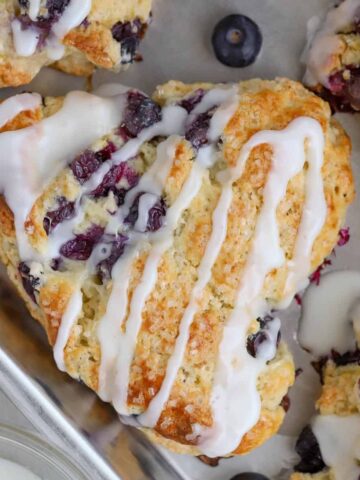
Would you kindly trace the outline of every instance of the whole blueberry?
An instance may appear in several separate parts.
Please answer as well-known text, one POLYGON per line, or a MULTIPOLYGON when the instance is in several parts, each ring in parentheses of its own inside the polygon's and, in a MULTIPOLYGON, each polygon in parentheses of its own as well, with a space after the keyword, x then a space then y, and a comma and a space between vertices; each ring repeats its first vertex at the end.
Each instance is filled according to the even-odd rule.
POLYGON ((212 38, 212 43, 215 54, 218 60, 225 65, 232 67, 245 67, 253 63, 259 54, 262 44, 262 34, 257 24, 252 20, 246 16, 238 14, 234 14, 225 17, 215 26, 212 38))
POLYGON ((261 474, 253 472, 243 472, 231 478, 230 480, 269 480, 268 477, 265 476, 261 474))

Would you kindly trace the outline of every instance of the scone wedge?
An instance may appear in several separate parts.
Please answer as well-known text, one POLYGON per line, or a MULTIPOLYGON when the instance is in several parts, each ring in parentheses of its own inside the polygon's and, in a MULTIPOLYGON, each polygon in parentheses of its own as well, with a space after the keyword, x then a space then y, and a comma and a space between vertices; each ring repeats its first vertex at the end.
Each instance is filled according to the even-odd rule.
POLYGON ((111 401, 125 420, 139 427, 153 440, 179 453, 225 456, 249 452, 277 432, 285 415, 282 400, 294 380, 294 362, 281 338, 275 309, 286 307, 297 291, 306 285, 308 275, 321 264, 334 247, 348 206, 355 195, 350 162, 350 141, 340 125, 331 117, 329 105, 294 81, 279 79, 273 81, 253 80, 234 85, 186 84, 173 81, 157 88, 152 99, 135 90, 102 89, 102 97, 75 91, 64 98, 44 98, 29 94, 7 100, 0 107, 0 118, 4 118, 0 142, 7 161, 1 160, 0 253, 9 274, 33 316, 45 326, 58 366, 96 391, 104 400, 111 401))

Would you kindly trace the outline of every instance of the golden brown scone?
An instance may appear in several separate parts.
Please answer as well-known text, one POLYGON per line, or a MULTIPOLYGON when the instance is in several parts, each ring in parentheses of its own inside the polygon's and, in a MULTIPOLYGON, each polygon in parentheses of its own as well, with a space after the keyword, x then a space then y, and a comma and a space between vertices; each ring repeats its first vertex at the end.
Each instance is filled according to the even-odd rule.
POLYGON ((304 82, 330 103, 334 111, 347 112, 355 112, 360 110, 359 80, 360 76, 360 44, 359 21, 359 3, 352 0, 343 0, 330 10, 313 39, 306 56, 306 71, 304 82), (333 25, 337 25, 337 29, 333 30, 333 25))
POLYGON ((89 7, 79 18, 74 12, 72 16, 80 19, 58 34, 56 51, 51 49, 54 43, 53 30, 62 19, 67 8, 71 9, 72 2, 65 0, 49 1, 41 0, 39 10, 33 14, 31 8, 32 0, 6 0, 0 3, 1 41, 0 64, 0 87, 23 85, 31 81, 42 67, 53 64, 55 68, 74 75, 90 75, 97 67, 118 71, 126 67, 135 60, 140 59, 137 49, 150 20, 151 8, 151 0, 84 0, 84 6, 89 2, 89 7), (34 41, 36 45, 32 48, 27 45, 34 41), (21 31, 20 34, 13 33, 16 29, 21 31), (18 35, 20 47, 15 39, 18 35))
MULTIPOLYGON (((317 412, 320 417, 335 416, 339 418, 350 417, 355 420, 360 415, 360 350, 341 355, 337 354, 332 354, 329 359, 324 359, 319 362, 319 372, 321 375, 322 387, 320 396, 316 403, 317 412)), ((291 476, 291 480, 315 479, 326 480, 336 480, 334 469, 326 465, 322 458, 316 438, 307 426, 302 433, 296 447, 301 450, 300 455, 302 460, 296 468, 300 471, 291 476)), ((342 439, 342 435, 347 435, 349 432, 337 431, 340 445, 342 439)), ((344 437, 344 445, 346 441, 344 437)))
MULTIPOLYGON (((311 270, 316 269, 333 249, 348 206, 355 194, 350 164, 350 142, 340 125, 331 117, 328 105, 297 83, 284 79, 274 81, 252 80, 238 84, 239 101, 236 110, 223 132, 219 144, 220 158, 203 179, 200 190, 184 213, 183 220, 175 232, 173 244, 162 256, 155 285, 141 313, 142 321, 131 366, 127 402, 131 414, 143 413, 160 388, 177 338, 179 326, 197 277, 197 270, 210 237, 212 216, 222 189, 215 175, 220 168, 234 166, 243 145, 257 132, 264 130, 282 130, 298 117, 307 116, 318 120, 326 137, 322 174, 327 210, 325 223, 312 248, 311 270)), ((154 440, 179 453, 200 454, 195 438, 191 436, 194 423, 211 427, 212 421, 210 398, 223 326, 234 308, 235 296, 249 252, 263 198, 263 191, 271 165, 272 150, 263 144, 253 150, 242 176, 234 183, 232 204, 228 216, 227 235, 212 270, 211 280, 204 291, 192 324, 184 358, 168 400, 154 429, 143 429, 154 440)), ((76 281, 84 272, 83 261, 62 257, 59 265, 39 265, 20 264, 11 212, 3 199, 0 205, 0 254, 10 275, 33 315, 46 329, 50 343, 54 344, 67 303, 76 288, 76 281)), ((72 329, 64 351, 65 366, 69 374, 81 380, 94 390, 99 390, 99 368, 101 353, 97 332, 98 325, 105 312, 112 285, 111 277, 103 275, 87 275, 82 283, 83 307, 79 317, 72 329)), ((258 377, 257 388, 261 398, 261 414, 258 422, 242 439, 234 454, 247 453, 277 432, 285 413, 281 403, 294 379, 294 366, 286 346, 281 342, 277 353, 258 377)), ((48 240, 44 219, 51 224, 51 213, 61 206, 58 199, 65 198, 67 203, 75 201, 82 188, 72 168, 65 168, 36 201, 26 222, 29 241, 38 253, 47 249, 48 240)), ((276 211, 281 245, 287 259, 292 259, 304 201, 304 170, 288 182, 286 194, 276 211)), ((173 205, 191 171, 196 152, 189 142, 183 138, 176 143, 175 158, 163 190, 163 199, 167 208, 173 205)), ((119 191, 114 189, 97 198, 87 198, 84 203, 85 219, 75 230, 76 235, 86 234, 92 225, 105 226, 109 220, 109 212, 119 191)), ((170 82, 156 89, 154 99, 162 105, 178 103, 213 87, 209 84, 186 85, 179 82, 170 82)), ((133 178, 145 172, 154 161, 160 138, 144 143, 137 155, 127 162, 127 180, 123 187, 129 190, 133 178)), ((275 305, 283 299, 288 269, 284 265, 267 275, 262 294, 275 305)), ((131 266, 127 295, 129 301, 141 279, 150 248, 146 243, 131 266)), ((36 115, 20 114, 12 123, 12 128, 22 128, 31 116, 35 123, 60 108, 62 99, 46 99, 36 115)), ((103 152, 110 143, 117 149, 124 144, 124 130, 110 133, 90 147, 90 152, 103 152)), ((247 332, 250 340, 263 328, 255 319, 247 332)))

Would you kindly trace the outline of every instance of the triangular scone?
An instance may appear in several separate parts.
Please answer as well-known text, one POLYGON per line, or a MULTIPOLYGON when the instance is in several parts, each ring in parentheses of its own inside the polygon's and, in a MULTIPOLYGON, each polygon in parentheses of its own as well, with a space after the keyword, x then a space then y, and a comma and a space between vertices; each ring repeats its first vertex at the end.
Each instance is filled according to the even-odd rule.
POLYGON ((102 90, 103 98, 75 91, 63 99, 40 99, 30 95, 17 97, 5 112, 25 109, 4 127, 15 130, 33 123, 35 127, 0 134, 0 149, 16 160, 7 164, 7 181, 0 185, 7 197, 0 202, 0 253, 13 280, 33 315, 45 326, 58 366, 90 386, 151 437, 176 452, 220 456, 251 451, 277 431, 285 415, 283 399, 294 380, 294 366, 287 348, 279 339, 279 322, 272 310, 285 307, 336 244, 346 210, 354 195, 349 139, 331 115, 327 104, 295 82, 280 78, 274 81, 253 80, 234 85, 184 84, 173 81, 156 89, 153 101, 140 92, 112 86, 102 90), (12 176, 11 169, 20 166, 29 176, 12 176))
POLYGON ((137 51, 140 41, 144 35, 151 15, 151 0, 73 0, 69 1, 49 0, 30 1, 8 0, 0 3, 0 16, 2 24, 0 35, 2 50, 0 62, 0 87, 23 85, 29 83, 43 67, 51 64, 64 72, 76 75, 89 75, 98 67, 117 71, 125 68, 131 63, 141 57, 137 51))

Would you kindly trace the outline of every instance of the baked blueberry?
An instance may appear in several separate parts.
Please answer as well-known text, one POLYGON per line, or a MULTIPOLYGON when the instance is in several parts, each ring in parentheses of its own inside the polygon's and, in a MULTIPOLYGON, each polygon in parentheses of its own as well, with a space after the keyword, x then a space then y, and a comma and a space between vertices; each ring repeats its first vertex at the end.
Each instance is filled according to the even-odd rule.
POLYGON ((239 474, 238 474, 231 478, 230 480, 269 480, 268 477, 265 476, 261 474, 253 472, 244 472, 239 474))
POLYGON ((218 60, 225 65, 232 67, 245 67, 253 63, 259 54, 262 44, 262 34, 257 24, 252 20, 246 16, 238 14, 232 14, 222 19, 215 27, 212 37, 212 43, 215 54, 218 60))

